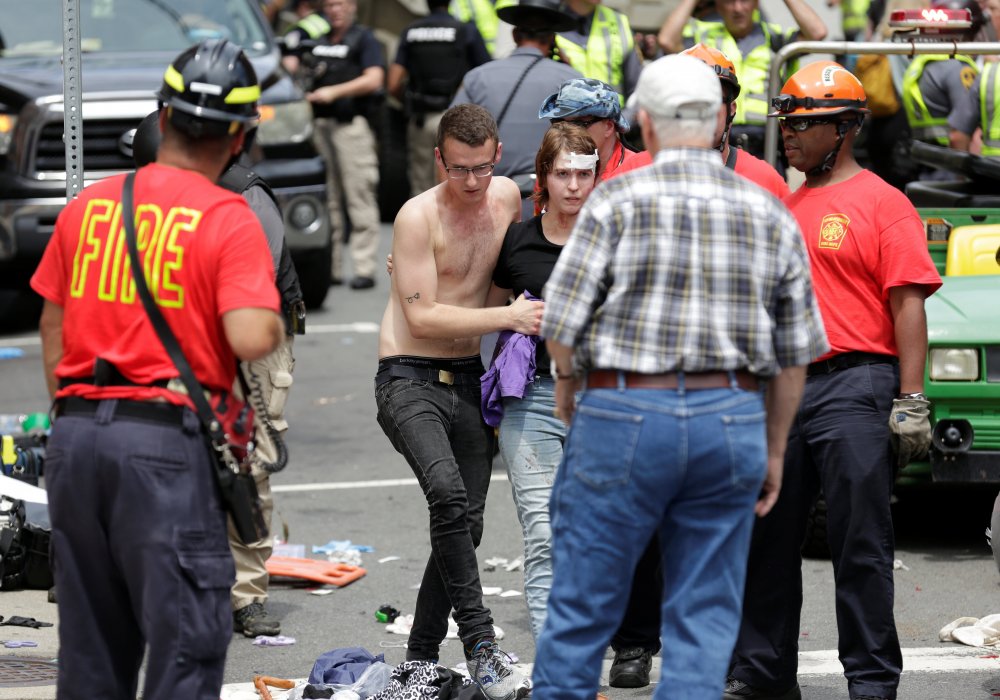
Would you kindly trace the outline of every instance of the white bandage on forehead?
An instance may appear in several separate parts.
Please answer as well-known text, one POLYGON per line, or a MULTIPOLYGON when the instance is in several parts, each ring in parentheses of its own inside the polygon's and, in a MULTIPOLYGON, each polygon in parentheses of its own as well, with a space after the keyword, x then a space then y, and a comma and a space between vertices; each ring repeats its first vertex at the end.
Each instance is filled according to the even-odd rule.
POLYGON ((595 171, 599 158, 596 148, 592 154, 579 154, 571 152, 567 154, 561 154, 556 165, 557 169, 580 170, 586 170, 595 171))

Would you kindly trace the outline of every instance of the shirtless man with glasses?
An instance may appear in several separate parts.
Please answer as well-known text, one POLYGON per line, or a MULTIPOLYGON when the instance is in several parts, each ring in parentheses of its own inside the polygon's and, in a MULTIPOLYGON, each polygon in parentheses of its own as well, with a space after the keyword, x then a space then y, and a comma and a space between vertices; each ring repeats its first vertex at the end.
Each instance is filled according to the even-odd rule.
POLYGON ((492 274, 507 226, 520 219, 520 192, 511 179, 491 176, 502 151, 494 118, 483 107, 462 103, 445 112, 439 125, 435 157, 449 176, 441 183, 409 200, 400 210, 394 223, 392 288, 381 326, 375 392, 379 423, 395 449, 405 457, 420 484, 429 505, 431 553, 417 596, 413 625, 407 645, 407 660, 437 662, 453 608, 470 673, 489 700, 514 700, 526 694, 531 685, 495 643, 492 615, 483 602, 476 553, 483 531, 483 518, 493 459, 493 432, 482 420, 480 378, 484 372, 480 357, 480 335, 508 328, 531 336, 539 332, 543 303, 520 298, 504 307, 505 293, 491 287, 492 274))

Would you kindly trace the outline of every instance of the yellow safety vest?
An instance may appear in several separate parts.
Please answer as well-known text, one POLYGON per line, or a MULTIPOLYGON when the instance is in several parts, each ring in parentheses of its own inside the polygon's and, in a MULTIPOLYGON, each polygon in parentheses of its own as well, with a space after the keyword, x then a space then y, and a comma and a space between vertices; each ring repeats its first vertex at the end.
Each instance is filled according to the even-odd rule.
POLYGON ((291 29, 301 29, 306 32, 310 39, 316 40, 329 34, 332 28, 328 21, 321 14, 315 13, 305 17, 295 24, 291 29))
POLYGON ((841 22, 843 31, 847 35, 855 34, 866 29, 868 20, 867 14, 872 0, 841 0, 842 21, 841 22))
MULTIPOLYGON (((902 100, 913 139, 929 143, 934 143, 946 147, 950 144, 949 135, 950 129, 947 122, 947 114, 937 117, 930 114, 919 88, 919 80, 927 64, 931 62, 948 60, 952 57, 945 55, 920 55, 913 59, 903 75, 902 100)), ((958 55, 953 57, 978 71, 975 62, 967 56, 958 55)))
POLYGON ((980 122, 983 137, 982 156, 1000 156, 1000 71, 996 62, 988 62, 984 64, 980 79, 980 122))
POLYGON ((763 22, 759 23, 764 35, 764 43, 754 48, 745 57, 740 53, 737 42, 721 22, 705 22, 693 19, 694 25, 692 40, 696 43, 703 43, 716 48, 726 55, 733 63, 741 88, 740 94, 736 101, 737 110, 732 124, 740 125, 765 126, 770 106, 767 99, 767 85, 772 57, 772 36, 790 34, 796 30, 784 30, 777 24, 763 22))
POLYGON ((449 14, 463 22, 473 22, 479 31, 491 56, 494 54, 497 31, 499 22, 493 0, 451 0, 449 7, 449 14))
POLYGON ((595 10, 586 46, 582 46, 557 33, 556 44, 561 54, 570 65, 586 77, 603 81, 617 91, 620 99, 624 104, 624 64, 627 53, 634 50, 634 37, 627 18, 623 14, 603 5, 598 5, 595 10))

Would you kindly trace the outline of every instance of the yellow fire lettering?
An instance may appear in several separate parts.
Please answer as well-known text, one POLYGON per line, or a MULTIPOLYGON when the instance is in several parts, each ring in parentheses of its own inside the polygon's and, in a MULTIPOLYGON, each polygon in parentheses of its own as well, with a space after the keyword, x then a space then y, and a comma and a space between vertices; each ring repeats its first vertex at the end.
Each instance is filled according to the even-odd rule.
POLYGON ((69 295, 75 298, 82 298, 86 289, 89 266, 95 261, 101 253, 102 234, 106 235, 109 221, 113 218, 116 202, 103 199, 95 199, 88 202, 84 214, 79 233, 79 239, 73 262, 73 270, 69 295))
POLYGON ((185 208, 175 208, 169 212, 164 227, 167 233, 158 240, 156 267, 160 272, 158 303, 162 306, 170 308, 184 308, 184 290, 181 284, 174 281, 172 273, 180 270, 183 266, 184 246, 178 239, 184 234, 190 233, 196 230, 202 216, 202 211, 185 208))

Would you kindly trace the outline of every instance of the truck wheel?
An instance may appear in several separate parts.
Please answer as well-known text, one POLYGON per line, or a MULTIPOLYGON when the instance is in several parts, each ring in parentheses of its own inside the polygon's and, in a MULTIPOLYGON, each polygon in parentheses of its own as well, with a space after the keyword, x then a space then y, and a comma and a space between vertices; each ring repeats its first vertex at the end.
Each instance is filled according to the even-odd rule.
POLYGON ((810 511, 806 525, 806 532, 802 546, 801 551, 803 557, 813 559, 831 559, 831 554, 827 539, 827 506, 824 499, 820 496, 810 511))
POLYGON ((322 307, 330 288, 331 282, 331 268, 332 242, 328 241, 323 248, 309 251, 308 255, 297 257, 294 261, 304 302, 308 309, 317 309, 322 307))

